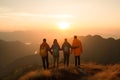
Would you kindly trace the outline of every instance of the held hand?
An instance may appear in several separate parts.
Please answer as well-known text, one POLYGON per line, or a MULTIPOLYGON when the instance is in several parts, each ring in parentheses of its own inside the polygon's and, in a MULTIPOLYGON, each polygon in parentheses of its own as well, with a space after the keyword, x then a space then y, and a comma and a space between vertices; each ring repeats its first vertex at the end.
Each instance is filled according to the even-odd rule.
POLYGON ((73 46, 70 48, 74 49, 78 48, 78 46, 73 46))

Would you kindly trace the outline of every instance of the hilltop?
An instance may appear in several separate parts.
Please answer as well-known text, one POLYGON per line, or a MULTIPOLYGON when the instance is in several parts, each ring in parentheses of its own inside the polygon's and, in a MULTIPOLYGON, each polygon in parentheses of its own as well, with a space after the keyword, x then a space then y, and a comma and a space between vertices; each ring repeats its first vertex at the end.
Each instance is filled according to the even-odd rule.
POLYGON ((58 69, 54 69, 53 70, 52 65, 51 65, 49 70, 43 70, 41 66, 42 65, 29 65, 13 70, 10 74, 0 78, 0 80, 120 80, 120 64, 108 65, 104 65, 92 63, 83 63, 82 62, 81 67, 80 69, 73 66, 75 65, 71 64, 70 65, 68 68, 64 68, 63 64, 61 62, 58 69))
POLYGON ((37 68, 33 70, 29 71, 25 73, 24 71, 23 73, 25 74, 23 74, 17 79, 20 80, 120 80, 120 64, 112 65, 104 65, 89 63, 85 63, 87 64, 82 64, 81 67, 81 69, 75 68, 71 63, 70 67, 66 68, 64 68, 64 67, 61 63, 58 69, 53 69, 52 67, 48 70, 44 70, 41 68, 37 68))

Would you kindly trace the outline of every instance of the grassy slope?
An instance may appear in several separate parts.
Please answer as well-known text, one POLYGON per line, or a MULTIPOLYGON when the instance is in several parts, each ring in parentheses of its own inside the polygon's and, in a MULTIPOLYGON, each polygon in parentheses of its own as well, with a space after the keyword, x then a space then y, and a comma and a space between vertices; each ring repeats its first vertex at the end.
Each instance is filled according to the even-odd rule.
POLYGON ((69 68, 64 68, 62 64, 61 63, 59 69, 52 69, 52 68, 48 70, 44 70, 37 68, 39 69, 32 70, 28 72, 19 78, 19 80, 120 80, 120 64, 110 65, 101 65, 89 63, 87 64, 82 64, 81 67, 83 69, 79 70, 72 65, 71 64, 69 68))

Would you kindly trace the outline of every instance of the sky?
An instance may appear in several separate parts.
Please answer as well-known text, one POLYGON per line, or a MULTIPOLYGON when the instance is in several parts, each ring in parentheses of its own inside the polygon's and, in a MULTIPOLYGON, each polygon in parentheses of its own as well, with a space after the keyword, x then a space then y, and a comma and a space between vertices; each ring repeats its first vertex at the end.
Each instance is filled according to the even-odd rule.
POLYGON ((119 37, 120 39, 120 0, 0 0, 0 31, 15 31, 17 30, 22 31, 29 30, 54 30, 70 32, 76 34, 86 35, 89 34, 100 34, 104 36, 109 36, 118 38, 119 37), (60 28, 61 26, 59 25, 63 24, 64 27, 66 23, 68 28, 64 29, 64 30, 60 28))

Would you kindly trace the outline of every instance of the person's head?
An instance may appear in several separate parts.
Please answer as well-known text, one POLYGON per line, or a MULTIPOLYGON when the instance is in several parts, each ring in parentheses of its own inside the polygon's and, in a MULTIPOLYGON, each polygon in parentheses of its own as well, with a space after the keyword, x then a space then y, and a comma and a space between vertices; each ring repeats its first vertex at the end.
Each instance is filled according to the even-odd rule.
POLYGON ((74 39, 77 39, 77 36, 75 34, 74 39))
POLYGON ((46 39, 44 37, 43 42, 46 42, 46 39))
POLYGON ((67 42, 67 38, 65 38, 64 41, 67 42))
POLYGON ((57 39, 54 39, 53 43, 57 43, 57 39))

